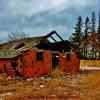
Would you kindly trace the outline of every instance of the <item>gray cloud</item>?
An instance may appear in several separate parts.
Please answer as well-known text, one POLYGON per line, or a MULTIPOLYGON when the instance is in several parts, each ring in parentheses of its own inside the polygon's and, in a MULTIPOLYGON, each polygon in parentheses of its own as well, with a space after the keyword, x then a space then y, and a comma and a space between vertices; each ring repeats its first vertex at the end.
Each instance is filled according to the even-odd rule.
MULTIPOLYGON (((94 0, 23 0, 25 1, 21 0, 4 0, 7 2, 3 2, 4 4, 2 8, 3 10, 1 13, 1 15, 6 16, 6 14, 10 14, 7 16, 11 15, 12 16, 17 16, 15 17, 20 16, 25 16, 29 17, 38 13, 39 13, 51 10, 53 14, 54 13, 55 13, 63 10, 67 8, 71 8, 71 7, 75 8, 80 6, 81 8, 84 7, 89 6, 87 5, 92 5, 94 4, 94 0)), ((100 0, 95 0, 95 4, 97 4, 99 1, 100 0)))
POLYGON ((90 7, 90 9, 97 6, 99 2, 99 0, 62 0, 1 0, 0 3, 0 40, 3 41, 7 39, 7 35, 8 33, 13 32, 17 30, 19 31, 23 31, 31 36, 41 35, 46 34, 51 31, 56 29, 59 34, 61 34, 64 39, 66 34, 67 38, 69 37, 71 32, 72 32, 73 23, 75 22, 75 18, 79 16, 80 15, 84 15, 88 13, 90 10, 87 9, 87 7, 90 7), (83 13, 84 11, 84 14, 83 13))

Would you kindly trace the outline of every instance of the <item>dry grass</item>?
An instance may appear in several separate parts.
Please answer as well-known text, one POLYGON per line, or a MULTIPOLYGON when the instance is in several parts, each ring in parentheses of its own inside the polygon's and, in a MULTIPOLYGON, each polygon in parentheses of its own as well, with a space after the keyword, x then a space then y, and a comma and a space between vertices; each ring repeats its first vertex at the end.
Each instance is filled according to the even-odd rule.
POLYGON ((82 71, 78 73, 70 75, 68 74, 63 73, 61 70, 57 69, 49 76, 34 78, 30 81, 24 80, 18 79, 20 80, 12 80, 4 81, 0 81, 0 89, 1 93, 3 90, 6 94, 6 92, 10 92, 12 94, 7 94, 4 96, 0 95, 0 98, 4 98, 4 100, 58 100, 63 98, 65 100, 99 100, 100 98, 100 78, 99 80, 100 75, 100 71, 82 71), (50 97, 52 98, 47 98, 43 99, 45 97, 50 97), (59 97, 60 95, 60 99, 59 97))
POLYGON ((100 60, 81 60, 80 62, 80 66, 84 66, 95 67, 93 66, 97 67, 100 67, 100 60))
POLYGON ((62 76, 63 76, 64 73, 62 69, 58 67, 56 69, 51 72, 50 76, 58 78, 62 76))

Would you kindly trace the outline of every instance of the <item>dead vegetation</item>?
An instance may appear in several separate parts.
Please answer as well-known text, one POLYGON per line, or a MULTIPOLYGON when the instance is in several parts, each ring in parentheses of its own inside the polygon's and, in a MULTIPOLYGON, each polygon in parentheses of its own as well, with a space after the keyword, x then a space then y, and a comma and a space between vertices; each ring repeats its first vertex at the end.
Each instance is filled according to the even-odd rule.
POLYGON ((86 67, 84 66, 94 67, 92 66, 99 67, 100 67, 100 60, 80 60, 80 65, 86 67))
MULTIPOLYGON (((99 100, 100 96, 100 78, 99 80, 100 75, 100 71, 81 71, 75 74, 70 74, 72 75, 62 72, 61 70, 57 69, 49 75, 41 77, 29 78, 12 78, 6 79, 6 78, 1 80, 0 83, 0 100, 85 100, 99 100)), ((3 76, 5 75, 0 75, 3 76)))

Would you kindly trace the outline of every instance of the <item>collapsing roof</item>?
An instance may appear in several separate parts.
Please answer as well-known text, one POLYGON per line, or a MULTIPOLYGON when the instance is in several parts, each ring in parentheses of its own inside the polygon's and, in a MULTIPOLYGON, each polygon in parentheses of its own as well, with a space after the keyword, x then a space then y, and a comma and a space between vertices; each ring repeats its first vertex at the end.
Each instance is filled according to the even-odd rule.
POLYGON ((58 44, 60 48, 60 49, 58 48, 60 51, 61 49, 62 44, 63 42, 65 46, 67 42, 67 46, 68 44, 72 49, 72 47, 68 41, 64 41, 56 32, 57 31, 53 31, 48 34, 44 36, 36 37, 27 38, 19 39, 11 41, 8 42, 0 45, 0 58, 12 58, 16 57, 21 54, 21 53, 30 49, 35 49, 40 48, 42 47, 38 44, 44 43, 51 44, 50 46, 53 45, 52 48, 54 49, 56 44, 58 44), (59 38, 61 41, 59 42, 55 41, 57 40, 52 37, 53 34, 56 34, 59 38), (55 43, 49 43, 51 42, 47 39, 50 37, 55 43))
POLYGON ((45 37, 36 37, 32 38, 29 38, 21 39, 10 41, 1 45, 0 50, 0 58, 12 58, 17 56, 21 54, 22 52, 32 48, 36 45, 40 43, 40 41, 45 37), (21 48, 19 45, 22 45, 21 48), (19 48, 17 47, 19 46, 19 48))

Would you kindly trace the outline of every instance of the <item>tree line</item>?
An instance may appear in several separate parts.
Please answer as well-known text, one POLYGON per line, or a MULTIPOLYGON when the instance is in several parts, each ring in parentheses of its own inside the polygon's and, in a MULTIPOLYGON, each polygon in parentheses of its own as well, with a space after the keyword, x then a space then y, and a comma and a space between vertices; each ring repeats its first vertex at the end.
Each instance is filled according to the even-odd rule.
POLYGON ((81 16, 80 15, 77 19, 77 21, 74 28, 74 33, 72 33, 72 35, 69 40, 70 40, 70 41, 74 47, 76 51, 80 54, 81 54, 81 58, 84 59, 100 59, 100 12, 99 10, 98 14, 97 16, 95 12, 93 12, 91 13, 91 17, 89 18, 88 16, 83 20, 81 16))

